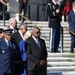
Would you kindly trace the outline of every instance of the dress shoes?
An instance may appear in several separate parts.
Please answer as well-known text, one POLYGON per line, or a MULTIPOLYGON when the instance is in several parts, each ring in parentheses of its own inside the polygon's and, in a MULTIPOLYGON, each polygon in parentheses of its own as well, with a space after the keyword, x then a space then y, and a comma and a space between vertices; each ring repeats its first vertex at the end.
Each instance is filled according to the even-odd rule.
POLYGON ((70 53, 74 53, 74 51, 72 50, 70 50, 70 53))
POLYGON ((57 50, 57 51, 54 52, 59 53, 61 52, 57 50))

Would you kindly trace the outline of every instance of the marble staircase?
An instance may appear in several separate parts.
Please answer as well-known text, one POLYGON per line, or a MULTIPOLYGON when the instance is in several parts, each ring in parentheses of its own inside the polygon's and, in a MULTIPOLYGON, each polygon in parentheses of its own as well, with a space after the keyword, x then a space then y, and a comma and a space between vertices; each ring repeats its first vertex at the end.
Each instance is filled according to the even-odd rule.
MULTIPOLYGON (((53 53, 48 52, 47 65, 47 75, 75 75, 75 53, 71 54, 70 51, 70 47, 71 39, 69 33, 66 29, 63 29, 63 51, 65 52, 61 53, 53 53)), ((50 29, 48 27, 48 22, 42 21, 33 21, 33 22, 42 28, 41 33, 41 38, 43 38, 45 40, 46 44, 47 50, 50 51, 49 42, 49 37, 50 29)), ((27 23, 28 29, 32 31, 32 30, 34 26, 34 25, 27 21, 24 22, 27 23)), ((61 22, 62 27, 63 26, 66 26, 68 29, 68 23, 66 22, 61 22)), ((3 21, 0 21, 0 28, 1 28, 5 27, 3 25, 3 21)), ((60 40, 59 51, 61 52, 61 42, 60 40)), ((5 20, 5 25, 9 25, 8 19, 6 22, 5 20)), ((19 20, 18 22, 18 26, 19 26, 21 22, 19 20)))

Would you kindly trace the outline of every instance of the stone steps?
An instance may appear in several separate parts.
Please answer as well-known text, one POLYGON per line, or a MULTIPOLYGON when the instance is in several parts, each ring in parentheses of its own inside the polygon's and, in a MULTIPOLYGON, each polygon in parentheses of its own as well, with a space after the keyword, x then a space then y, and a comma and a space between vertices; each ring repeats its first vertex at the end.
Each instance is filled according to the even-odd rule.
POLYGON ((72 53, 48 53, 48 57, 75 57, 75 53, 71 54, 72 53))
POLYGON ((47 72, 56 71, 63 71, 61 72, 66 71, 75 71, 75 66, 68 66, 64 67, 66 66, 61 67, 63 66, 57 67, 58 66, 54 67, 53 66, 51 67, 47 67, 47 72))
POLYGON ((69 62, 73 60, 71 59, 75 60, 75 58, 71 57, 73 58, 65 57, 48 57, 47 60, 49 62, 54 62, 55 61, 56 62, 61 61, 59 62, 68 61, 69 62))
MULTIPOLYGON (((48 52, 47 65, 47 75, 75 75, 75 53, 72 54, 68 51, 70 51, 70 44, 71 40, 69 32, 67 30, 63 29, 64 30, 63 33, 63 48, 64 46, 63 50, 64 48, 64 53, 52 53, 48 52)), ((48 27, 48 22, 42 21, 33 21, 33 22, 42 28, 41 33, 41 37, 45 40, 47 49, 49 51, 50 50, 49 43, 49 37, 50 29, 48 27)), ((33 29, 34 25, 27 21, 24 22, 27 23, 28 29, 31 30, 33 29)), ((66 22, 61 22, 62 26, 67 26, 68 29, 68 23, 66 22)), ((3 27, 3 21, 0 21, 0 28, 3 27)), ((60 40, 59 51, 61 51, 61 42, 60 40)), ((7 21, 5 21, 5 25, 9 25, 9 22, 7 21)), ((21 22, 19 20, 18 22, 18 26, 19 26, 21 22)))
POLYGON ((48 53, 47 64, 47 75, 75 75, 75 52, 74 54, 68 53, 48 53))
MULTIPOLYGON (((50 47, 49 46, 49 38, 50 28, 48 28, 48 22, 44 21, 31 21, 42 28, 41 33, 41 37, 45 40, 48 51, 50 47)), ((63 33, 63 43, 64 51, 68 52, 69 50, 70 52, 70 42, 71 40, 69 32, 67 30, 63 29, 64 30, 63 33)), ((34 25, 27 21, 24 22, 27 23, 28 29, 31 30, 33 29, 34 25)), ((62 27, 63 26, 67 26, 68 28, 68 23, 66 22, 61 22, 62 27)), ((3 22, 4 21, 0 20, 0 28, 3 28, 3 22)), ((7 19, 5 22, 5 25, 9 25, 9 21, 7 19)), ((19 26, 21 22, 22 21, 18 21, 17 25, 19 26)), ((61 50, 61 40, 60 43, 59 50, 61 50)))
POLYGON ((47 75, 75 75, 75 71, 63 72, 59 71, 61 72, 48 72, 47 75))
MULTIPOLYGON (((50 67, 52 66, 52 67, 56 67, 56 66, 61 67, 62 66, 62 67, 67 67, 67 66, 75 66, 75 62, 70 62, 70 61, 61 61, 62 60, 54 61, 54 62, 51 61, 52 62, 48 61, 47 66, 50 67), (59 62, 58 62, 59 61, 59 62)), ((75 59, 74 59, 75 60, 75 59)))

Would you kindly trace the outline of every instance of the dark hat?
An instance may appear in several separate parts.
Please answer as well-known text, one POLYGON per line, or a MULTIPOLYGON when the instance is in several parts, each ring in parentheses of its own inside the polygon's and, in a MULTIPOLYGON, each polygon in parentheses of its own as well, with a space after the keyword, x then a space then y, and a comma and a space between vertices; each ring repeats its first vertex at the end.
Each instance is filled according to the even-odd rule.
POLYGON ((8 29, 4 30, 5 33, 9 35, 12 33, 13 29, 8 29))
POLYGON ((0 33, 4 32, 3 31, 2 27, 1 29, 0 27, 0 33))

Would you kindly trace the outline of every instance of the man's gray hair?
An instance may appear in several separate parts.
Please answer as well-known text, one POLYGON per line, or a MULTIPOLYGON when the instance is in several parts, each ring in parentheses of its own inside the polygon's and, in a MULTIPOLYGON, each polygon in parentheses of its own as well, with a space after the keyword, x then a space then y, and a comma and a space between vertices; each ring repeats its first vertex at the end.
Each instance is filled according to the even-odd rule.
POLYGON ((24 23, 21 23, 19 27, 19 29, 21 29, 25 26, 28 26, 24 23))
POLYGON ((35 26, 33 30, 34 31, 36 29, 40 30, 41 29, 35 26))

